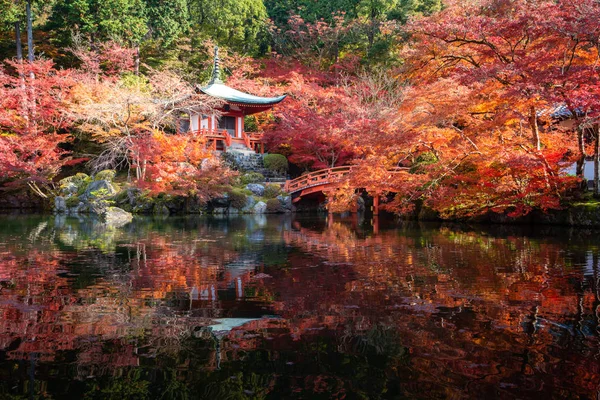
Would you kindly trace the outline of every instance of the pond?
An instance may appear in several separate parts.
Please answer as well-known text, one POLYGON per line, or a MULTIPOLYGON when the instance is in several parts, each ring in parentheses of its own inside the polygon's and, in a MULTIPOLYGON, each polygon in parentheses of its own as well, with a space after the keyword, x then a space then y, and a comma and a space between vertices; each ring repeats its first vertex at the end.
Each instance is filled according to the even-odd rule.
POLYGON ((335 218, 250 216, 228 219, 193 217, 137 220, 122 228, 108 227, 91 220, 49 216, 0 216, 0 398, 137 399, 268 399, 521 398, 595 398, 600 384, 599 309, 599 245, 597 232, 556 227, 537 230, 514 227, 451 226, 394 223, 382 217, 378 229, 360 217, 335 218))

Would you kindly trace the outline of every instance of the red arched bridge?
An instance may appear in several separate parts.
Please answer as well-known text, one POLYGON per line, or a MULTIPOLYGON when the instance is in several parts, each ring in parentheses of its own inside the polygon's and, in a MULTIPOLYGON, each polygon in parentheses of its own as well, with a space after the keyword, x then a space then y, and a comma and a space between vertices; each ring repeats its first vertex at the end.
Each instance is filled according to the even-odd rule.
MULTIPOLYGON (((299 202, 303 197, 311 194, 320 192, 324 194, 333 190, 350 180, 353 171, 360 167, 354 166, 343 166, 319 170, 299 177, 295 179, 286 181, 284 186, 284 190, 291 195, 294 203, 299 202)), ((394 174, 407 170, 408 168, 397 167, 389 170, 390 177, 394 174)), ((378 214, 379 196, 373 196, 374 202, 373 209, 375 214, 378 214)), ((392 188, 387 191, 394 191, 392 188)))

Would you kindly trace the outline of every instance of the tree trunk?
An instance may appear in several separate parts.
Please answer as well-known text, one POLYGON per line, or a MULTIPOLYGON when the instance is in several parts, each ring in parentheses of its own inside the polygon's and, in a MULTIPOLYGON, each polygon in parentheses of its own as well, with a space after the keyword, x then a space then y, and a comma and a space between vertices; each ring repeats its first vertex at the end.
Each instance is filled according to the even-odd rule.
POLYGON ((135 48, 135 54, 134 67, 135 75, 139 75, 140 69, 140 48, 138 43, 135 48))
POLYGON ((595 140, 594 145, 594 153, 593 157, 594 161, 594 197, 600 197, 600 130, 598 124, 594 124, 593 128, 594 140, 595 140))
POLYGON ((18 21, 14 23, 15 29, 16 50, 17 55, 17 59, 20 63, 23 60, 22 45, 21 39, 20 22, 18 21))
POLYGON ((538 152, 541 148, 539 132, 539 127, 537 121, 537 115, 536 110, 534 106, 531 106, 530 113, 529 121, 531 126, 533 137, 533 146, 538 152))
POLYGON ((576 169, 576 176, 581 179, 584 179, 584 170, 586 154, 585 153, 584 130, 578 127, 577 134, 578 148, 579 156, 577 160, 576 169))
POLYGON ((27 31, 28 58, 29 63, 34 61, 33 33, 32 32, 32 23, 31 4, 31 0, 28 0, 26 4, 27 31))

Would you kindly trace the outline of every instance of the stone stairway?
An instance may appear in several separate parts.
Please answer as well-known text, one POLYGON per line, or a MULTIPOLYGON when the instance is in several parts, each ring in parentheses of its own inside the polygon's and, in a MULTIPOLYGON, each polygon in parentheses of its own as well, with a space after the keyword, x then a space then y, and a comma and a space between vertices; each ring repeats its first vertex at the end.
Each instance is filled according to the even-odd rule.
POLYGON ((264 167, 263 155, 250 151, 241 151, 237 149, 230 148, 224 155, 224 161, 228 164, 230 168, 244 172, 254 172, 262 174, 265 178, 265 182, 278 182, 282 183, 286 181, 287 177, 278 174, 264 167))

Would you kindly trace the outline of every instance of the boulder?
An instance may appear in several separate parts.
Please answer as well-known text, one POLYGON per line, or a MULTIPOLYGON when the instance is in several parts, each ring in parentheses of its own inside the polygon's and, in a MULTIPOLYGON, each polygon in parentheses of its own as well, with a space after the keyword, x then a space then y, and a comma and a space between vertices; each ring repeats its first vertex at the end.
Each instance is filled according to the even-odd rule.
POLYGON ((221 196, 222 197, 213 198, 211 201, 212 206, 215 208, 225 208, 229 207, 230 202, 229 195, 226 193, 221 196))
POLYGON ((110 170, 104 170, 99 172, 94 176, 94 180, 97 181, 101 180, 105 180, 112 183, 113 180, 116 175, 116 170, 112 170, 108 169, 110 170))
POLYGON ((265 189, 265 188, 263 185, 254 183, 250 183, 246 185, 246 189, 251 191, 254 195, 259 196, 263 196, 265 189))
POLYGON ((198 196, 191 196, 186 199, 185 205, 185 209, 184 211, 189 214, 202 214, 205 210, 205 205, 200 199, 198 196))
POLYGON ((131 222, 133 218, 132 214, 120 208, 116 207, 108 207, 102 216, 106 224, 114 226, 121 226, 131 222))
POLYGON ((75 194, 84 189, 92 179, 89 176, 83 173, 78 173, 76 174, 65 178, 59 181, 59 186, 61 195, 66 195, 75 194))
POLYGON ((156 204, 153 209, 153 214, 158 215, 170 215, 170 211, 168 207, 166 205, 162 204, 156 204))
POLYGON ((65 184, 61 186, 60 190, 61 194, 70 195, 72 195, 77 193, 79 188, 78 187, 74 182, 66 182, 65 184))
MULTIPOLYGON (((281 195, 277 196, 277 201, 278 199, 283 209, 290 211, 292 210, 292 199, 290 195, 284 196, 285 195, 281 195)), ((363 203, 363 207, 364 209, 364 205, 363 203)))
POLYGON ((67 211, 66 201, 64 197, 60 196, 56 196, 55 198, 54 211, 59 214, 64 213, 67 211))
POLYGON ((79 214, 84 206, 84 203, 80 202, 75 206, 71 207, 68 208, 68 214, 71 215, 75 215, 79 214))
POLYGON ((250 213, 253 212, 253 209, 257 202, 257 200, 252 196, 247 196, 246 200, 246 204, 242 210, 242 212, 246 213, 250 213))
POLYGON ((267 208, 267 204, 264 202, 260 201, 254 205, 253 210, 255 214, 263 214, 266 212, 267 208))
POLYGON ((222 207, 218 207, 213 209, 213 214, 226 214, 227 212, 227 208, 222 207))
POLYGON ((85 197, 89 199, 90 198, 99 198, 112 196, 116 194, 117 192, 113 185, 109 181, 105 180, 98 180, 90 183, 85 191, 85 197))

